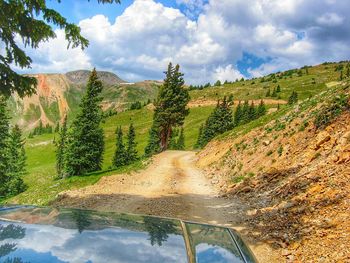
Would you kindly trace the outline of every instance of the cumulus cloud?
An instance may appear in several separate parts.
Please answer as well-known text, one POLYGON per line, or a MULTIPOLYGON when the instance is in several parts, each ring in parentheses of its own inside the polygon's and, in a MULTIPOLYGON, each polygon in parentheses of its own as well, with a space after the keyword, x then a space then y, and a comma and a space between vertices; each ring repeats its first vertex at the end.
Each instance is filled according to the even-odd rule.
POLYGON ((350 52, 347 47, 350 42, 350 22, 347 14, 350 12, 350 3, 342 0, 224 0, 177 0, 180 9, 167 7, 158 1, 150 0, 136 0, 113 22, 103 15, 99 15, 80 21, 81 33, 90 40, 90 46, 84 51, 77 49, 67 51, 63 33, 57 30, 58 38, 42 45, 39 50, 29 51, 34 60, 33 71, 67 71, 74 68, 90 68, 95 65, 98 69, 114 71, 122 77, 131 81, 147 79, 162 79, 164 70, 170 61, 181 64, 187 82, 193 84, 201 84, 208 81, 213 82, 217 80, 232 80, 242 75, 236 63, 242 59, 244 53, 248 53, 262 59, 265 63, 251 66, 248 71, 251 77, 289 68, 329 61, 349 59, 350 52))

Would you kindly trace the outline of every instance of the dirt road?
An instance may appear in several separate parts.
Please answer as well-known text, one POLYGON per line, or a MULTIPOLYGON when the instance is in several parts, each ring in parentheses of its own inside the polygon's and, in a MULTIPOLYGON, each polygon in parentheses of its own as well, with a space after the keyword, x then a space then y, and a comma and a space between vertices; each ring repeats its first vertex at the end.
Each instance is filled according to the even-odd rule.
MULTIPOLYGON (((168 151, 155 156, 153 162, 148 168, 142 171, 129 174, 103 177, 97 184, 77 190, 61 193, 55 205, 108 211, 112 211, 154 215, 166 217, 179 218, 199 222, 215 224, 231 227, 241 230, 243 229, 238 223, 247 212, 248 208, 237 200, 226 199, 218 197, 218 192, 215 188, 205 176, 203 172, 195 166, 196 156, 194 152, 178 151, 168 151)), ((272 259, 273 252, 271 248, 262 244, 250 243, 256 255, 258 255, 263 263, 267 258, 269 262, 280 262, 272 259)))
POLYGON ((127 175, 118 175, 103 177, 97 184, 81 189, 62 193, 60 199, 57 204, 67 206, 102 210, 156 215, 219 224, 227 224, 230 222, 223 222, 222 217, 218 212, 218 208, 227 208, 231 205, 224 200, 217 197, 217 192, 200 170, 195 167, 195 153, 182 151, 168 151, 156 156, 150 166, 145 170, 127 175))

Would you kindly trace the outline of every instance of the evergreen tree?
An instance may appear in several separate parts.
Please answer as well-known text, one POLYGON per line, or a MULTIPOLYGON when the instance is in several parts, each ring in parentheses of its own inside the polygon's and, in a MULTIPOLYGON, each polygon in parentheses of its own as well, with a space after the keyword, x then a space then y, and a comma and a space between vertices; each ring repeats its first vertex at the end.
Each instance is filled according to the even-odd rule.
POLYGON ((177 138, 179 134, 179 130, 175 128, 172 131, 169 142, 169 144, 168 148, 174 150, 178 149, 177 148, 177 138))
POLYGON ((159 125, 157 121, 156 119, 155 121, 155 116, 153 116, 153 123, 151 128, 149 132, 149 136, 148 143, 145 149, 145 156, 148 157, 161 151, 160 144, 159 125))
POLYGON ((242 112, 241 123, 244 124, 250 121, 250 106, 248 100, 246 100, 243 105, 242 110, 242 112))
POLYGON ((125 148, 125 146, 123 142, 123 134, 122 129, 120 126, 116 131, 117 137, 116 144, 116 148, 113 160, 113 165, 116 167, 120 167, 125 165, 128 164, 128 154, 125 148))
POLYGON ((257 109, 257 116, 258 118, 265 115, 267 111, 266 107, 263 100, 261 100, 259 105, 257 109))
MULTIPOLYGON (((180 68, 178 64, 174 67, 170 62, 166 73, 166 77, 163 84, 160 89, 157 100, 155 104, 154 119, 152 127, 153 130, 151 136, 159 135, 160 148, 161 152, 167 149, 169 144, 171 133, 174 127, 183 125, 185 117, 189 114, 189 111, 187 105, 190 99, 188 90, 184 88, 184 83, 183 74, 179 70, 180 68), (158 127, 158 131, 154 130, 158 127)), ((157 148, 154 144, 155 138, 150 137, 149 144, 146 151, 149 154, 153 154, 157 148)))
POLYGON ((9 158, 8 175, 7 190, 10 195, 16 195, 24 191, 26 187, 22 178, 26 173, 26 158, 24 146, 25 143, 22 137, 22 131, 16 124, 12 129, 9 137, 9 141, 8 145, 9 149, 9 158))
POLYGON ((214 85, 215 86, 221 86, 221 81, 219 80, 217 80, 214 85))
POLYGON ((242 121, 243 114, 241 113, 243 113, 242 110, 241 102, 239 100, 238 106, 237 104, 236 110, 234 116, 234 120, 235 126, 238 126, 242 121))
POLYGON ((63 178, 64 176, 64 157, 66 149, 67 135, 67 115, 65 115, 61 130, 59 132, 59 140, 57 144, 56 155, 56 170, 58 178, 63 178))
MULTIPOLYGON (((87 47, 89 42, 80 34, 81 30, 77 25, 70 23, 58 12, 49 6, 48 1, 26 0, 17 0, 15 1, 0 1, 0 15, 1 19, 0 28, 0 35, 1 49, 7 52, 1 52, 0 61, 0 93, 10 97, 15 90, 21 98, 27 95, 32 95, 36 90, 37 80, 33 77, 22 75, 12 69, 15 65, 21 68, 30 68, 32 61, 23 47, 39 48, 40 44, 56 37, 55 28, 61 28, 65 34, 65 38, 68 42, 68 47, 79 47, 83 48, 87 47)), ((105 3, 119 3, 119 0, 98 0, 98 2, 105 3)))
POLYGON ((271 96, 272 97, 277 97, 277 93, 275 88, 274 88, 272 93, 271 96))
POLYGON ((196 145, 195 143, 195 148, 200 148, 202 144, 203 145, 204 144, 202 140, 203 140, 203 136, 204 126, 205 125, 201 124, 199 130, 196 145))
POLYGON ((185 143, 184 130, 182 126, 181 128, 178 140, 177 141, 177 150, 184 150, 185 148, 185 143))
POLYGON ((340 75, 339 79, 340 81, 343 80, 343 71, 340 71, 340 75))
POLYGON ((233 128, 234 125, 233 120, 232 111, 230 107, 230 105, 226 100, 226 96, 222 102, 218 101, 216 108, 215 108, 206 121, 205 125, 204 126, 202 134, 200 138, 198 138, 198 142, 200 142, 200 147, 202 147, 206 145, 209 141, 217 135, 221 134, 233 128))
POLYGON ((254 103, 255 102, 251 102, 250 107, 249 105, 248 117, 247 122, 249 122, 257 118, 257 114, 256 109, 254 103))
POLYGON ((281 92, 281 88, 279 84, 276 89, 276 92, 279 93, 281 92))
POLYGON ((6 99, 2 96, 0 94, 0 197, 4 197, 8 194, 7 183, 9 178, 8 177, 8 172, 7 174, 8 169, 9 161, 8 141, 9 137, 9 119, 7 109, 6 99))
POLYGON ((78 175, 82 175, 89 172, 100 170, 102 166, 104 146, 104 136, 102 128, 100 126, 102 119, 102 112, 100 104, 102 100, 100 95, 103 89, 102 82, 98 79, 96 70, 93 68, 88 82, 86 92, 80 104, 80 111, 72 124, 72 127, 68 135, 67 148, 65 155, 65 173, 69 176, 78 175))
POLYGON ((133 124, 130 124, 128 132, 127 143, 127 163, 129 164, 135 162, 138 158, 138 153, 136 148, 137 146, 135 139, 136 136, 135 131, 133 124))
POLYGON ((59 122, 57 122, 54 132, 57 133, 60 131, 60 126, 59 122))
POLYGON ((270 90, 269 88, 265 96, 268 97, 272 96, 271 95, 270 90))
POLYGON ((290 105, 294 104, 298 102, 298 96, 297 92, 293 91, 291 95, 288 100, 288 104, 290 105))

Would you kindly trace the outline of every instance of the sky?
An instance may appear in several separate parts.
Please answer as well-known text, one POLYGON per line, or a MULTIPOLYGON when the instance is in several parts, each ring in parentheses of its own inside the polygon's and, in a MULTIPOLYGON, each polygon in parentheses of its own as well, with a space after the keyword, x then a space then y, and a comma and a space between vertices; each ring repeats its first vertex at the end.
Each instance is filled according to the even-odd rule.
POLYGON ((179 63, 187 84, 200 84, 226 80, 231 81, 242 77, 249 78, 262 76, 273 72, 331 61, 350 60, 350 1, 346 0, 168 0, 121 0, 123 4, 99 4, 93 0, 67 0, 59 2, 52 0, 48 0, 48 5, 61 13, 70 22, 80 25, 82 35, 91 41, 89 47, 84 50, 77 48, 68 50, 63 31, 55 28, 57 37, 40 45, 37 50, 25 49, 33 60, 32 69, 18 70, 22 73, 64 73, 71 70, 95 68, 114 72, 127 81, 134 82, 147 79, 159 80, 164 78, 164 73, 169 62, 179 63))

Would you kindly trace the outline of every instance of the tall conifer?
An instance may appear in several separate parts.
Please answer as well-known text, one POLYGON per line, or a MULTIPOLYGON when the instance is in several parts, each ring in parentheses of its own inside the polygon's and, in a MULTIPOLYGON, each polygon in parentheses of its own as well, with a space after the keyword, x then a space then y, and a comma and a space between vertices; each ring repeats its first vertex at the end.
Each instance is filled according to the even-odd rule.
POLYGON ((95 68, 91 73, 87 86, 86 92, 80 104, 80 111, 73 123, 69 133, 67 145, 67 151, 65 155, 65 172, 68 176, 79 175, 83 175, 87 173, 100 170, 102 166, 104 146, 104 136, 103 131, 100 125, 102 118, 102 112, 100 104, 102 100, 101 93, 103 88, 102 83, 98 78, 95 68))
POLYGON ((135 139, 136 136, 135 131, 133 124, 130 124, 128 132, 127 141, 127 163, 129 164, 135 162, 138 158, 138 153, 136 148, 137 146, 135 139))
POLYGON ((12 129, 10 134, 8 148, 9 146, 9 156, 8 177, 9 179, 7 183, 8 193, 12 195, 17 195, 25 190, 25 185, 22 177, 26 174, 26 158, 24 146, 25 143, 22 137, 22 132, 18 125, 15 125, 12 129))
POLYGON ((64 176, 64 155, 66 150, 67 136, 67 115, 65 115, 63 123, 61 128, 59 132, 59 140, 57 144, 56 155, 56 170, 58 178, 63 178, 64 176))
POLYGON ((150 139, 145 151, 147 155, 155 153, 158 147, 155 144, 158 140, 151 136, 158 136, 160 144, 159 148, 162 151, 166 150, 168 147, 172 130, 175 127, 183 125, 185 117, 189 114, 189 111, 187 105, 190 99, 188 90, 184 88, 184 82, 183 75, 180 71, 179 65, 173 66, 170 62, 166 74, 166 78, 164 79, 164 83, 160 89, 156 103, 155 102, 154 121, 150 134, 150 139))
POLYGON ((7 105, 5 97, 4 98, 1 94, 0 97, 0 197, 5 197, 8 193, 7 189, 8 175, 9 155, 8 146, 7 144, 9 136, 9 119, 7 109, 7 105))

